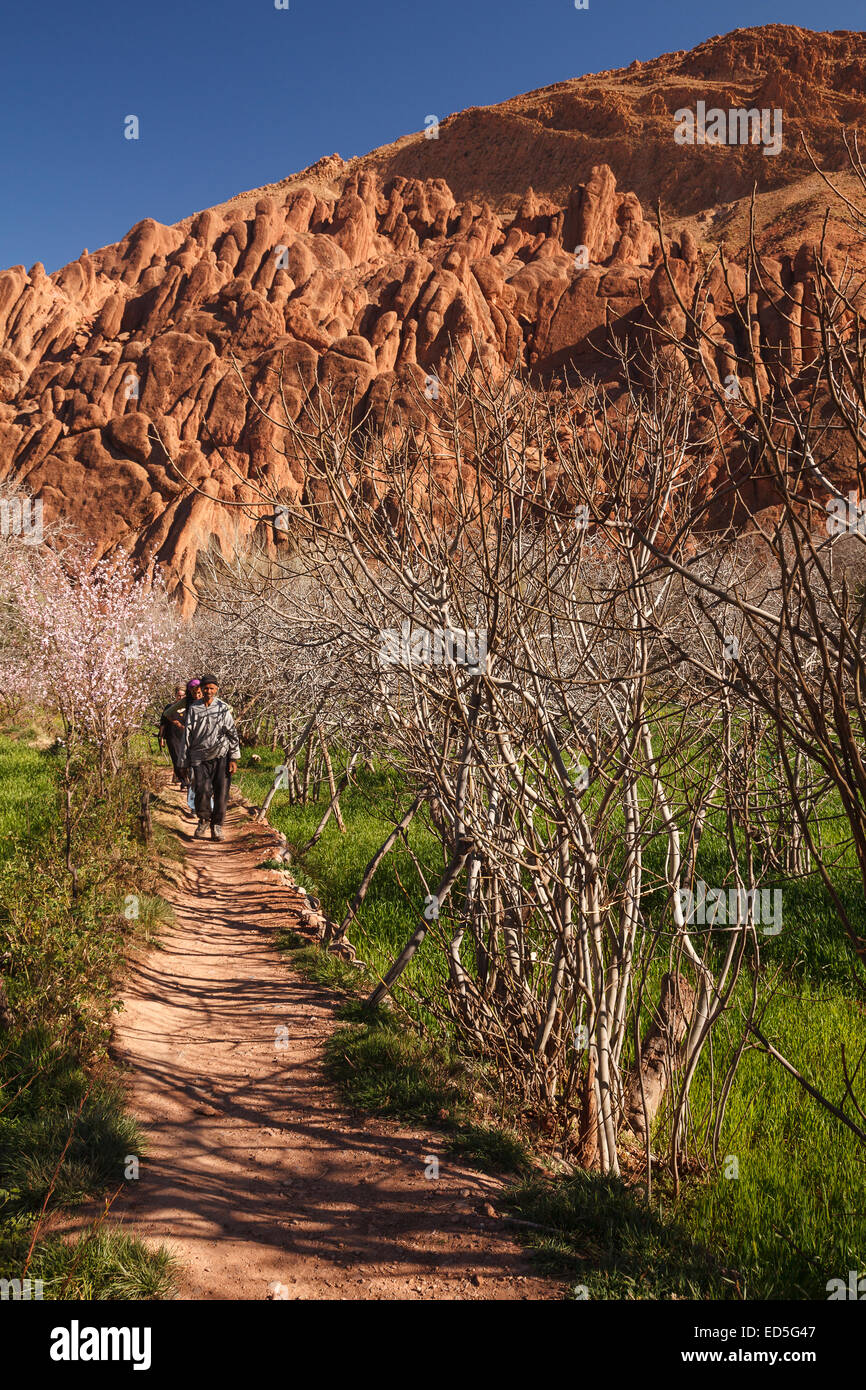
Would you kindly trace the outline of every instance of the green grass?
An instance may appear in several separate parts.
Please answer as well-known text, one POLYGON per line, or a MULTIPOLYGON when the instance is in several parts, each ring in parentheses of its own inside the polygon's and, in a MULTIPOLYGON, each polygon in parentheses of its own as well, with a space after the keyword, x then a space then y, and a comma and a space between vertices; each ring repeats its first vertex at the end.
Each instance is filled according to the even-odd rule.
POLYGON ((579 1172, 558 1181, 535 1179, 513 1189, 505 1201, 509 1208, 538 1229, 527 1228, 526 1239, 542 1272, 569 1280, 575 1299, 721 1299, 739 1296, 735 1273, 726 1270, 719 1254, 681 1221, 660 1207, 651 1207, 617 1178, 579 1172))
POLYGON ((359 1109, 369 1109, 381 1114, 430 1123, 453 1122, 462 1101, 465 1105, 467 1094, 459 1067, 450 1061, 442 1048, 434 1052, 424 1039, 400 1026, 396 1019, 369 1024, 359 1023, 339 1028, 328 1040, 325 1055, 327 1072, 340 1086, 347 1100, 359 1109))
POLYGON ((342 1023, 328 1039, 325 1049, 325 1071, 348 1103, 356 1108, 428 1125, 447 1134, 446 1149, 471 1166, 499 1173, 523 1173, 530 1165, 526 1144, 511 1130, 499 1124, 474 1122, 472 1116, 481 1097, 476 1089, 483 1079, 476 1068, 441 1043, 436 1045, 389 1007, 369 1008, 359 992, 373 983, 368 973, 317 947, 311 947, 295 933, 283 933, 278 944, 301 974, 343 995, 346 1000, 338 1013, 342 1023))
POLYGON ((37 1211, 50 1195, 55 1206, 69 1206, 86 1200, 90 1195, 121 1185, 127 1155, 141 1156, 145 1145, 139 1127, 124 1111, 121 1090, 103 1080, 91 1078, 67 1055, 52 1062, 42 1057, 43 1071, 32 1071, 33 1059, 13 1050, 4 1056, 4 1072, 13 1067, 16 1080, 0 1087, 0 1106, 12 1101, 0 1127, 0 1204, 5 1212, 37 1211), (33 1079, 25 1091, 20 1089, 21 1078, 30 1075, 33 1079))
MULTIPOLYGON (((531 1241, 553 1272, 573 1271, 594 1297, 826 1298, 826 1280, 866 1268, 866 1165, 856 1137, 817 1104, 772 1060, 752 1049, 745 1055, 728 1105, 717 1166, 703 1149, 704 1172, 687 1176, 675 1200, 660 1171, 653 1209, 624 1185, 593 1175, 531 1183, 514 1196, 523 1217, 556 1229, 531 1241), (725 1178, 727 1157, 737 1158, 739 1178, 725 1178)), ((783 885, 783 933, 761 939, 762 962, 775 976, 777 990, 761 1022, 765 1035, 838 1104, 843 1096, 839 1043, 844 1042, 852 1069, 866 1045, 866 1011, 852 999, 852 951, 824 886, 814 877, 783 885)), ((417 1046, 412 1032, 359 1024, 336 1033, 330 1063, 335 1077, 357 1105, 432 1122, 440 1112, 452 1119, 465 1103, 448 1087, 449 1037, 440 1033, 439 1047, 417 1046)), ((317 846, 291 872, 310 878, 329 915, 340 921, 370 858, 395 822, 381 813, 398 796, 411 797, 392 772, 364 772, 340 800, 349 834, 342 836, 332 819, 317 846)), ((401 846, 381 867, 349 936, 373 979, 384 972, 413 929, 424 890, 410 858, 401 846)), ((699 1135, 736 1038, 737 1013, 720 1027, 691 1090, 693 1135, 699 1135)), ((416 996, 431 994, 442 977, 442 954, 428 942, 416 955, 394 998, 411 1017, 430 1022, 416 996)), ((860 930, 866 932, 866 912, 856 868, 837 822, 826 838, 840 852, 833 878, 860 930)), ((269 817, 295 847, 304 843, 318 824, 324 802, 294 807, 278 792, 269 817)), ((719 828, 710 823, 702 843, 698 873, 708 884, 723 884, 728 872, 719 828)), ((264 798, 280 755, 261 749, 262 764, 240 773, 243 790, 253 801, 264 798)), ((429 878, 442 862, 437 843, 416 819, 409 840, 429 878)), ((351 966, 315 965, 322 983, 351 989, 351 966)), ((660 840, 647 859, 660 870, 665 850, 660 840)), ((648 892, 644 910, 657 913, 661 905, 648 892)), ((745 981, 735 996, 735 1010, 746 1004, 745 981)), ((333 961, 313 948, 310 955, 333 961)))
POLYGON ((0 864, 11 862, 19 851, 22 841, 36 843, 45 838, 47 828, 55 815, 54 798, 54 779, 50 755, 41 753, 35 749, 6 738, 0 738, 0 850, 0 864))
POLYGON ((293 966, 307 978, 339 993, 346 994, 355 994, 366 984, 372 986, 372 981, 364 967, 352 964, 341 957, 309 944, 309 940, 294 932, 282 932, 277 941, 278 950, 290 952, 293 966))
POLYGON ((68 1243, 46 1234, 40 1218, 116 1192, 123 1183, 127 1157, 143 1155, 143 1136, 127 1112, 107 1051, 120 990, 120 973, 128 942, 153 942, 170 913, 157 891, 158 865, 152 851, 140 845, 136 831, 137 782, 129 768, 99 795, 86 759, 76 766, 76 791, 80 812, 73 849, 80 869, 80 896, 74 901, 63 861, 63 837, 58 805, 59 756, 25 741, 31 731, 22 726, 18 737, 0 736, 0 966, 13 1023, 0 1034, 0 1278, 21 1278, 31 1241, 36 1239, 27 1277, 46 1279, 45 1298, 145 1298, 170 1296, 173 1266, 164 1251, 152 1251, 109 1229, 68 1243))
MULTIPOLYGON (((393 772, 360 770, 356 784, 346 789, 339 802, 349 833, 343 837, 332 817, 320 842, 300 863, 293 857, 290 867, 294 880, 321 899, 324 910, 337 922, 341 921, 362 877, 364 868, 394 826, 380 809, 406 793, 393 772)), ((386 970, 416 924, 426 893, 409 853, 399 844, 377 872, 358 917, 352 924, 348 934, 360 958, 366 961, 375 980, 386 970)), ((442 953, 423 950, 417 953, 394 994, 402 1006, 432 1027, 434 1022, 417 1006, 413 996, 430 994, 443 975, 442 953)), ((301 806, 289 806, 286 794, 278 792, 270 809, 269 821, 285 834, 293 849, 306 843, 321 818, 324 801, 301 806)), ((273 768, 281 762, 281 755, 260 747, 261 763, 254 768, 242 766, 237 777, 242 791, 252 801, 260 804, 273 782, 273 768)), ((418 817, 409 829, 410 846, 422 865, 428 881, 441 874, 441 847, 418 817)))
MULTIPOLYGON (((866 1166, 858 1139, 829 1113, 814 1103, 782 1068, 753 1050, 745 1056, 726 1116, 718 1165, 703 1182, 689 1182, 681 1203, 690 1225, 709 1245, 725 1249, 740 1271, 744 1296, 766 1298, 823 1298, 828 1278, 866 1267, 866 1166), (726 1170, 740 1175, 726 1178, 726 1170)), ((837 1045, 839 1038, 847 1038, 851 1060, 866 1046, 866 1019, 861 1008, 830 987, 813 988, 801 983, 776 996, 763 1022, 763 1032, 793 1058, 805 1076, 821 1086, 838 1105, 845 1085, 837 1045)), ((692 1107, 697 1115, 707 1100, 708 1076, 706 1068, 697 1079, 692 1107)))
POLYGON ((523 1174, 531 1169, 531 1155, 526 1141, 514 1131, 506 1127, 489 1124, 464 1123, 449 1141, 448 1148, 453 1155, 472 1165, 491 1172, 523 1174))
MULTIPOLYGON (((43 1281, 42 1298, 47 1301, 142 1301, 171 1299, 174 1294, 177 1265, 173 1256, 163 1247, 153 1251, 137 1239, 104 1227, 86 1232, 75 1240, 64 1240, 56 1236, 36 1241, 25 1278, 43 1281)), ((30 1242, 29 1229, 22 1225, 17 1229, 6 1221, 0 1231, 0 1270, 20 1271, 24 1267, 30 1242)))

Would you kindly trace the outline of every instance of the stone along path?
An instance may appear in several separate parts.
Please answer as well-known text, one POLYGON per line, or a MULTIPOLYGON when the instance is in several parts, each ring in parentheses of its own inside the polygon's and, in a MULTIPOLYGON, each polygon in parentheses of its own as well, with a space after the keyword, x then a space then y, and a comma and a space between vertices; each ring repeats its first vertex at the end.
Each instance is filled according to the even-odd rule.
POLYGON ((179 792, 165 784, 160 816, 183 841, 185 857, 175 883, 164 890, 177 914, 156 948, 133 960, 115 1036, 115 1053, 126 1068, 130 1106, 149 1139, 138 1180, 129 1180, 111 1210, 128 1234, 168 1245, 180 1261, 179 1295, 185 1299, 259 1299, 276 1280, 296 1299, 548 1299, 558 1297, 557 1285, 537 1277, 493 1205, 502 1184, 447 1159, 441 1137, 348 1111, 322 1074, 322 1047, 335 1025, 333 994, 294 975, 274 945, 278 929, 297 926, 303 895, 258 865, 276 851, 274 831, 253 824, 245 806, 231 806, 223 844, 192 839, 193 822, 182 818, 179 792), (439 1180, 424 1177, 431 1156, 439 1159, 439 1180))

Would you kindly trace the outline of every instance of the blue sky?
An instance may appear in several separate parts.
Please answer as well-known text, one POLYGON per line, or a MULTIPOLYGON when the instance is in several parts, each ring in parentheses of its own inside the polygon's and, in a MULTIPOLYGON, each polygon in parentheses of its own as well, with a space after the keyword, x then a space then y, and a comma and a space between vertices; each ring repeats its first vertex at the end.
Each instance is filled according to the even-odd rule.
POLYGON ((712 7, 682 4, 682 0, 592 0, 583 12, 568 0, 289 0, 288 10, 276 10, 274 0, 155 0, 148 4, 102 0, 4 0, 0 61, 2 200, 0 211, 0 267, 42 260, 50 273, 82 252, 116 240, 145 215, 168 224, 247 189, 276 180, 336 151, 348 159, 424 125, 425 114, 443 116, 470 105, 485 105, 560 80, 693 46, 714 34, 761 23, 780 22, 830 30, 864 28, 864 0, 828 0, 819 8, 802 0, 730 0, 712 7), (132 113, 140 119, 140 140, 124 139, 124 118, 132 113))

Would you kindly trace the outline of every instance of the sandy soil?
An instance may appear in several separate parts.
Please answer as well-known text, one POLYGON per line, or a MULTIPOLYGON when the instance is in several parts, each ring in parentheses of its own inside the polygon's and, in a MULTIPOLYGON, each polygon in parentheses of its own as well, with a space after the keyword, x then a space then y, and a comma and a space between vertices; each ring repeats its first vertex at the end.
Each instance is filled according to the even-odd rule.
POLYGON ((302 895, 259 864, 274 853, 275 833, 253 824, 243 805, 231 806, 223 844, 192 839, 193 822, 182 817, 180 792, 165 784, 157 814, 184 841, 185 859, 176 883, 165 888, 177 917, 157 948, 134 960, 116 1032, 116 1054, 127 1069, 130 1105, 147 1133, 149 1146, 137 1181, 130 1181, 111 1209, 128 1233, 167 1245, 181 1261, 181 1299, 265 1299, 270 1281, 279 1280, 295 1299, 550 1299, 559 1296, 557 1284, 538 1278, 494 1206, 501 1183, 450 1161, 436 1135, 349 1112, 322 1076, 322 1045, 334 1026, 334 995, 294 975, 274 946, 276 930, 296 925, 302 895), (433 1155, 439 1159, 439 1180, 424 1177, 433 1155))

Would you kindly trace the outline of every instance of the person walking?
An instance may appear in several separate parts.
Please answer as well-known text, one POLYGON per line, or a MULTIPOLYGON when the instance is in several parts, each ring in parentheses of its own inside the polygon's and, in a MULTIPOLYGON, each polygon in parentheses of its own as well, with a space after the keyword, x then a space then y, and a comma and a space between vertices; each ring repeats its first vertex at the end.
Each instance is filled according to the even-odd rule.
POLYGON ((161 750, 167 747, 173 768, 172 782, 179 782, 181 790, 186 790, 189 781, 181 761, 184 733, 184 720, 186 712, 186 697, 184 685, 180 684, 175 687, 175 700, 163 709, 160 719, 158 733, 158 742, 161 750))
MULTIPOLYGON (((183 720, 191 704, 203 698, 200 678, 193 678, 186 684, 183 720)), ((185 775, 185 788, 187 795, 187 806, 184 814, 195 817, 194 804, 194 790, 191 773, 189 767, 184 767, 183 771, 185 775)))
POLYGON ((196 838, 205 838, 209 819, 212 839, 223 840, 223 828, 232 775, 236 770, 240 749, 239 739, 230 707, 217 697, 219 685, 216 675, 206 674, 200 678, 203 698, 190 704, 184 724, 183 763, 191 769, 195 795, 195 810, 198 817, 198 824, 194 833, 196 838))

